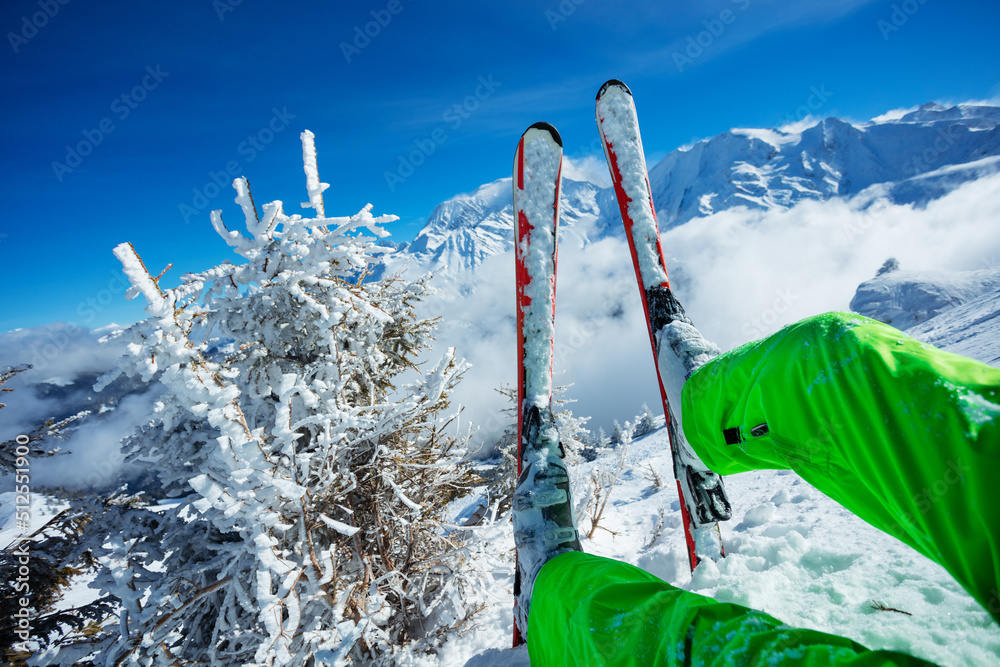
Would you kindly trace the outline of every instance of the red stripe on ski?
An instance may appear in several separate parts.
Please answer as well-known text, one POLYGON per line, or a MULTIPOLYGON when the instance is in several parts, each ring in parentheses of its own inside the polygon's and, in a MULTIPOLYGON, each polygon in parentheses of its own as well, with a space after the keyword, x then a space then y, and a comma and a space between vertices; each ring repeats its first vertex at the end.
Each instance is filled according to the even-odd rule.
MULTIPOLYGON (((622 178, 612 144, 608 143, 606 150, 606 154, 612 174, 613 185, 625 228, 634 269, 640 290, 642 303, 651 345, 655 355, 656 346, 655 333, 652 329, 648 303, 632 231, 633 221, 628 211, 629 199, 622 186, 622 178)), ((699 564, 693 532, 694 525, 682 491, 680 480, 676 481, 681 510, 686 544, 692 571, 699 564)), ((669 412, 666 408, 668 401, 666 389, 657 366, 657 380, 664 409, 665 426, 670 429, 671 422, 669 412)), ((660 262, 666 272, 664 257, 660 241, 658 238, 656 244, 660 262)), ((669 279, 662 284, 669 288, 669 279)), ((655 208, 651 205, 655 220, 655 208)))
MULTIPOLYGON (((533 280, 525 261, 535 233, 552 234, 552 268, 548 286, 552 299, 551 318, 555 316, 555 287, 556 283, 558 206, 561 174, 562 142, 554 128, 547 124, 539 123, 528 128, 519 143, 515 154, 514 175, 515 255, 518 363, 517 414, 517 475, 522 473, 524 415, 528 396, 528 376, 525 369, 525 310, 532 305, 532 299, 525 289, 533 280), (559 146, 560 161, 556 172, 555 193, 552 211, 551 232, 545 228, 545 221, 536 221, 537 229, 518 204, 527 184, 525 171, 529 171, 527 178, 531 179, 533 175, 525 164, 525 137, 531 129, 547 130, 559 146)), ((513 640, 514 648, 524 643, 525 637, 517 621, 517 579, 515 579, 515 588, 513 640)), ((554 340, 550 338, 548 370, 550 388, 553 370, 554 340)), ((533 374, 531 380, 533 384, 538 380, 533 374)), ((547 399, 551 404, 551 392, 547 399)), ((515 568, 518 559, 515 553, 515 568)))
MULTIPOLYGON (((608 143, 606 149, 606 156, 611 168, 613 185, 623 222, 626 228, 626 233, 639 285, 645 289, 634 244, 632 230, 633 222, 628 210, 628 203, 632 201, 623 190, 622 183, 622 177, 617 162, 617 158, 613 150, 613 145, 608 143)), ((659 264, 663 268, 664 274, 667 274, 665 257, 659 236, 656 240, 656 246, 659 264)), ((655 207, 650 197, 650 208, 654 221, 656 218, 655 207)), ((669 278, 661 284, 669 289, 669 278)), ((651 191, 647 176, 647 189, 651 191)))
MULTIPOLYGON (((677 425, 672 423, 669 399, 658 363, 658 348, 652 323, 646 289, 656 286, 645 284, 636 247, 634 231, 634 221, 629 212, 629 204, 633 201, 624 190, 623 179, 613 144, 608 141, 603 126, 603 120, 599 112, 597 118, 600 134, 611 173, 613 185, 626 233, 639 288, 654 359, 654 364, 662 401, 666 426, 670 435, 670 446, 676 448, 675 440, 680 440, 677 425)), ((693 571, 700 561, 696 546, 694 522, 688 507, 680 476, 677 474, 677 488, 680 501, 685 538, 691 567, 693 571)), ((657 236, 655 240, 655 249, 658 262, 665 278, 661 285, 669 289, 670 285, 656 219, 655 205, 652 200, 652 192, 647 172, 645 176, 646 191, 650 200, 649 206, 657 236)), ((634 101, 631 97, 631 93, 624 84, 616 80, 605 83, 598 95, 598 105, 609 84, 620 84, 629 95, 629 102, 634 114, 634 101)), ((639 155, 642 155, 641 138, 637 135, 639 155)), ((724 557, 725 551, 719 540, 720 554, 724 557)))
MULTIPOLYGON (((558 211, 561 183, 561 173, 562 161, 560 160, 556 181, 555 194, 553 208, 554 229, 558 230, 558 211)), ((558 243, 554 243, 552 259, 553 257, 552 289, 551 287, 553 298, 552 306, 553 320, 555 316, 556 281, 558 258, 558 243)), ((553 357, 554 359, 554 336, 551 347, 553 357)), ((550 381, 552 377, 552 369, 550 366, 550 381)))
MULTIPOLYGON (((520 357, 524 348, 524 307, 530 304, 530 299, 525 293, 524 286, 531 280, 525 265, 519 248, 515 247, 516 299, 517 351, 520 357)), ((523 363, 518 362, 518 369, 517 442, 517 474, 521 473, 521 448, 520 436, 523 425, 523 412, 521 404, 523 400, 525 377, 523 363)), ((515 159, 516 183, 517 189, 523 190, 524 186, 524 136, 519 141, 515 159)), ((515 246, 533 229, 523 211, 515 211, 517 218, 515 222, 517 229, 515 237, 515 246)))
MULTIPOLYGON (((519 358, 523 353, 524 346, 523 321, 523 306, 525 298, 523 286, 529 278, 518 248, 516 246, 523 234, 528 230, 529 224, 523 211, 515 212, 517 218, 514 223, 517 227, 515 238, 516 308, 517 346, 519 358)), ((520 476, 522 470, 521 459, 521 434, 523 426, 523 413, 521 403, 525 378, 523 363, 518 362, 517 366, 518 380, 517 431, 517 475, 520 476)), ((522 135, 517 148, 515 158, 515 169, 516 179, 515 188, 523 190, 524 180, 523 176, 524 168, 523 159, 524 139, 522 135)), ((512 646, 515 648, 525 643, 517 623, 517 615, 518 601, 515 593, 512 646)), ((517 571, 517 555, 515 550, 515 574, 517 571)))

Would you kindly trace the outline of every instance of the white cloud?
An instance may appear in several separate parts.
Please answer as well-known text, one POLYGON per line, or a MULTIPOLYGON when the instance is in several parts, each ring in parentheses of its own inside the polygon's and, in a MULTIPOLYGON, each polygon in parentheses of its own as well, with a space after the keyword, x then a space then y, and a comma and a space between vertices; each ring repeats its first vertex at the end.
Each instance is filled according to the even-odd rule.
MULTIPOLYGON (((757 211, 733 209, 693 221, 662 234, 673 287, 695 323, 725 350, 778 330, 781 326, 821 312, 847 309, 858 284, 872 277, 887 257, 896 256, 904 268, 935 270, 967 270, 997 264, 1000 253, 1000 230, 994 220, 1000 207, 1000 174, 967 184, 922 208, 878 202, 862 212, 861 201, 807 201, 789 210, 757 211)), ((574 384, 568 396, 578 399, 573 412, 594 417, 590 426, 609 428, 613 419, 632 419, 644 401, 657 410, 660 403, 646 329, 628 249, 623 240, 610 237, 583 247, 564 238, 560 250, 557 289, 556 356, 557 384, 574 384)), ((516 382, 513 258, 510 253, 488 259, 479 272, 482 282, 461 299, 454 290, 427 303, 427 309, 443 316, 437 346, 453 346, 474 365, 454 399, 468 408, 465 417, 481 425, 486 442, 499 435, 510 418, 498 413, 506 404, 492 388, 516 382)))
POLYGON ((995 175, 965 185, 923 208, 892 205, 882 201, 861 212, 852 201, 805 202, 790 210, 759 211, 731 210, 689 223, 664 234, 663 242, 668 254, 680 259, 678 292, 695 322, 725 349, 777 330, 781 326, 816 313, 837 309, 846 310, 859 282, 869 279, 888 256, 895 256, 906 269, 970 270, 996 263, 1000 248, 1000 232, 995 223, 995 213, 1000 207, 1000 176, 995 175))
POLYGON ((906 108, 898 108, 890 110, 871 119, 872 122, 878 123, 898 120, 908 114, 918 110, 920 106, 914 106, 906 108))
POLYGON ((124 349, 121 344, 103 345, 98 341, 107 330, 95 331, 79 326, 57 322, 48 325, 14 330, 0 335, 0 366, 32 365, 31 369, 14 377, 4 387, 15 390, 4 394, 3 402, 9 407, 0 410, 0 439, 7 439, 30 431, 47 418, 66 416, 66 401, 79 402, 80 392, 89 391, 89 386, 74 388, 70 386, 84 376, 92 376, 112 368, 124 349), (57 392, 56 387, 66 388, 57 392))
POLYGON ((571 180, 591 182, 601 187, 611 187, 611 182, 607 164, 603 155, 599 156, 590 155, 581 157, 564 157, 562 168, 562 176, 571 180))
POLYGON ((30 364, 34 368, 18 377, 31 384, 45 383, 63 384, 81 373, 101 371, 111 367, 122 351, 122 345, 101 345, 98 340, 109 332, 107 327, 97 330, 59 322, 47 325, 13 330, 0 335, 0 366, 30 364))
POLYGON ((43 486, 59 486, 82 489, 105 488, 116 481, 125 468, 124 457, 121 451, 121 440, 133 432, 136 426, 147 422, 152 415, 154 398, 163 390, 158 386, 143 394, 129 395, 122 399, 114 411, 87 422, 61 444, 62 450, 70 453, 32 461, 32 483, 43 486))
POLYGON ((0 410, 0 440, 12 439, 18 434, 29 433, 49 418, 62 419, 84 409, 92 410, 92 414, 69 430, 67 440, 50 440, 46 442, 68 453, 32 461, 31 483, 41 486, 63 486, 69 488, 90 488, 113 483, 123 468, 120 440, 151 415, 153 397, 160 392, 159 386, 144 394, 125 396, 113 410, 104 412, 92 391, 92 383, 95 378, 113 367, 123 350, 123 343, 102 344, 99 338, 111 332, 109 327, 95 330, 59 322, 48 325, 11 331, 0 336, 0 366, 32 364, 33 368, 14 377, 4 387, 15 390, 3 395, 7 407, 0 410))
POLYGON ((779 132, 790 134, 798 134, 818 124, 822 119, 812 115, 808 115, 803 118, 795 121, 784 124, 776 128, 779 132))

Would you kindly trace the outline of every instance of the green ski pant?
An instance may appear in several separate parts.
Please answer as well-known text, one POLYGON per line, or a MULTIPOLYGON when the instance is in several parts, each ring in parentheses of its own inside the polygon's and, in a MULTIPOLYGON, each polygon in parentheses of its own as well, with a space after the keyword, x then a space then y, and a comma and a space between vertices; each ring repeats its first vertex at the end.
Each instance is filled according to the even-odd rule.
POLYGON ((764 613, 681 590, 632 565, 582 552, 569 552, 550 560, 541 570, 532 595, 527 644, 532 667, 671 666, 704 665, 749 666, 768 665, 821 667, 829 665, 884 666, 911 666, 932 664, 908 655, 889 651, 872 651, 851 640, 811 630, 795 629, 764 613))
MULTIPOLYGON (((713 360, 687 380, 683 394, 683 428, 688 440, 709 467, 723 475, 759 469, 790 469, 869 523, 889 533, 941 564, 1000 622, 1000 494, 995 489, 1000 468, 1000 370, 920 343, 887 325, 854 314, 830 313, 800 321, 761 341, 749 343, 713 360)), ((813 631, 794 629, 763 613, 677 589, 634 566, 586 554, 570 552, 545 564, 534 587, 528 633, 529 651, 533 665, 682 665, 686 664, 907 665, 927 664, 906 654, 869 650, 849 640, 813 631)))
POLYGON ((709 467, 722 475, 762 469, 793 469, 806 481, 872 525, 894 536, 944 567, 1000 623, 1000 375, 1000 369, 926 345, 885 324, 854 314, 829 312, 791 325, 763 340, 750 343, 717 358, 694 373, 684 387, 682 398, 683 430, 689 442, 709 467))

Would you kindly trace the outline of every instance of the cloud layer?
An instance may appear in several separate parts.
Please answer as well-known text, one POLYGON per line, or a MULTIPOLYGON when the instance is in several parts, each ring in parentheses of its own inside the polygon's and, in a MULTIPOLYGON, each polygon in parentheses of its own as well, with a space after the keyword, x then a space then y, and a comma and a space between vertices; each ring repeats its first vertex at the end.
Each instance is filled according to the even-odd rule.
MULTIPOLYGON (((967 270, 997 265, 1000 260, 1000 229, 995 222, 1000 206, 1000 174, 966 184, 923 208, 894 205, 881 200, 869 205, 870 197, 851 200, 807 201, 789 210, 754 211, 735 209, 692 221, 663 234, 662 239, 673 287, 701 331, 725 349, 759 338, 803 317, 831 310, 846 310, 858 284, 872 277, 887 257, 896 256, 904 269, 967 270)), ((613 420, 633 419, 644 402, 658 411, 660 406, 647 333, 628 249, 623 240, 608 238, 583 246, 565 234, 560 249, 557 289, 556 384, 570 384, 575 414, 592 416, 591 427, 610 429, 613 420)), ((513 257, 508 253, 490 258, 477 273, 479 284, 459 290, 448 287, 426 304, 426 310, 443 316, 437 347, 454 346, 473 366, 454 399, 466 407, 465 418, 480 425, 479 442, 492 443, 511 419, 499 412, 507 404, 493 389, 516 381, 513 257)))
MULTIPOLYGON (((923 208, 877 202, 863 209, 864 200, 807 201, 787 211, 730 210, 671 229, 662 238, 672 283, 693 321, 725 350, 766 335, 793 321, 827 310, 846 309, 859 283, 871 277, 889 255, 897 258, 904 269, 967 270, 1000 265, 1000 229, 995 222, 1000 206, 1000 174, 966 184, 923 208)), ((648 338, 628 248, 622 238, 612 237, 585 243, 580 239, 597 237, 586 230, 563 234, 559 258, 555 363, 557 385, 573 385, 567 392, 576 414, 592 416, 592 430, 634 417, 644 403, 661 410, 648 338)), ((452 403, 465 409, 460 423, 479 429, 473 443, 491 445, 513 419, 501 411, 510 406, 495 388, 516 383, 516 360, 513 256, 509 253, 488 258, 476 273, 474 284, 445 284, 423 307, 423 315, 442 315, 434 352, 453 346, 472 364, 452 403)), ((12 438, 48 417, 60 416, 89 389, 88 378, 111 367, 121 350, 97 344, 100 332, 60 323, 15 331, 0 336, 0 364, 34 363, 35 367, 7 384, 18 391, 3 395, 8 408, 0 410, 0 439, 12 438)), ((136 394, 123 400, 116 411, 75 431, 62 447, 74 454, 37 462, 32 478, 39 484, 87 487, 114 477, 120 466, 118 440, 149 415, 152 396, 136 394)))

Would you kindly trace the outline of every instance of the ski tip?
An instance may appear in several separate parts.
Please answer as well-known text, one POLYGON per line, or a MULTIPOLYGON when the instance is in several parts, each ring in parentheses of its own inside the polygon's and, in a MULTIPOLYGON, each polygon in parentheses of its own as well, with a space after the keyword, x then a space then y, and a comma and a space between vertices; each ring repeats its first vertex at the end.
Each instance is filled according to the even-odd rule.
POLYGON ((554 126, 549 123, 543 121, 541 122, 537 122, 533 124, 526 129, 522 136, 531 130, 536 129, 548 132, 561 149, 563 146, 563 142, 559 133, 554 126))
POLYGON ((608 89, 613 86, 621 88, 626 93, 630 96, 632 96, 632 92, 625 83, 617 79, 610 79, 602 85, 596 97, 599 101, 604 96, 608 89))

